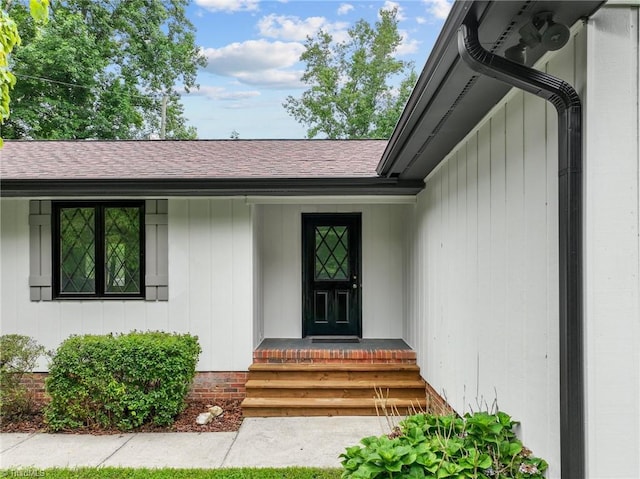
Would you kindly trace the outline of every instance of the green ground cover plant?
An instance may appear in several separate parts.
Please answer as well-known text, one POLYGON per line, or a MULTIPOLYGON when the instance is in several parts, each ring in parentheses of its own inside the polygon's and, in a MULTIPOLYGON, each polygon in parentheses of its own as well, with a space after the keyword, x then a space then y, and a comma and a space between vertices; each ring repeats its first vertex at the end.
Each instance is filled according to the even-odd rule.
POLYGON ((167 469, 96 468, 60 469, 16 469, 4 470, 0 472, 0 477, 25 477, 24 472, 31 472, 31 477, 44 477, 51 479, 197 479, 338 479, 341 473, 339 469, 303 468, 294 467, 290 468, 236 468, 207 470, 197 469, 167 469))
POLYGON ((130 430, 145 424, 169 426, 186 405, 186 396, 195 374, 196 363, 201 350, 197 337, 187 334, 172 334, 161 332, 133 332, 128 334, 72 336, 63 342, 54 354, 45 386, 51 400, 45 409, 45 420, 50 430, 55 431, 97 427, 130 430))
POLYGON ((544 460, 536 457, 526 448, 516 436, 514 429, 519 423, 503 412, 484 412, 468 413, 462 417, 452 414, 448 415, 418 414, 405 418, 389 435, 377 437, 373 436, 362 439, 360 444, 349 448, 341 455, 343 468, 342 479, 393 479, 397 478, 416 479, 428 478, 441 479, 542 479, 548 466, 544 460))
POLYGON ((29 336, 14 334, 0 335, 0 417, 4 419, 18 417, 31 412, 33 404, 33 397, 22 383, 24 375, 33 371, 39 357, 46 354, 45 348, 29 336))

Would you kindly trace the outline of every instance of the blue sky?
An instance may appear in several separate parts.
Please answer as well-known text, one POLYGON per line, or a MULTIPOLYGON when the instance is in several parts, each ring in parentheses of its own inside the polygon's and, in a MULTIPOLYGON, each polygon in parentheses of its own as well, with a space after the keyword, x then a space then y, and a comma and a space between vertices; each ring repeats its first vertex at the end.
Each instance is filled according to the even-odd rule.
POLYGON ((451 0, 373 1, 360 0, 352 1, 303 0, 279 1, 239 0, 195 0, 188 6, 187 15, 197 29, 196 40, 208 60, 208 66, 199 72, 198 80, 201 89, 182 96, 186 116, 190 124, 198 128, 198 138, 228 138, 233 130, 237 131, 242 139, 267 138, 304 138, 306 129, 287 114, 282 105, 288 94, 298 98, 307 87, 299 81, 305 66, 298 61, 307 35, 313 36, 320 28, 332 34, 335 39, 346 38, 346 30, 361 18, 374 25, 381 8, 398 8, 399 29, 404 39, 396 54, 402 60, 414 61, 417 73, 421 71, 449 10, 451 0))

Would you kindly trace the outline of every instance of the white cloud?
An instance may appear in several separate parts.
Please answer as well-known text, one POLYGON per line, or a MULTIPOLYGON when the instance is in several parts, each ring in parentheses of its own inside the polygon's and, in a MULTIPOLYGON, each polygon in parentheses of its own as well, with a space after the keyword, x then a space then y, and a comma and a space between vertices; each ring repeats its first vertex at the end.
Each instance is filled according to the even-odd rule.
POLYGON ((390 11, 394 9, 398 10, 397 11, 396 18, 398 21, 402 21, 406 20, 406 16, 404 15, 404 11, 403 7, 401 7, 399 3, 390 0, 386 0, 384 4, 381 8, 381 10, 390 11))
POLYGON ((249 85, 260 86, 265 88, 278 89, 301 88, 305 86, 301 80, 304 71, 291 71, 271 69, 257 72, 241 72, 236 75, 239 81, 249 85))
POLYGON ((201 85, 198 90, 193 90, 187 95, 194 96, 203 96, 214 100, 229 101, 234 101, 247 99, 256 97, 261 95, 259 91, 251 90, 253 91, 229 91, 222 87, 206 85, 201 85))
POLYGON ((245 11, 253 11, 258 9, 259 0, 195 0, 195 3, 199 6, 213 12, 222 11, 228 12, 245 11))
POLYGON ((207 60, 206 71, 219 75, 235 78, 242 83, 252 85, 259 85, 269 88, 301 87, 300 78, 303 72, 288 70, 298 62, 300 56, 304 50, 304 44, 293 42, 269 41, 262 39, 246 41, 241 43, 233 43, 218 49, 211 48, 203 49, 202 52, 207 60))
POLYGON ((408 32, 399 29, 399 34, 401 35, 402 39, 401 43, 398 46, 395 51, 396 55, 400 56, 407 55, 415 53, 419 50, 420 42, 414 39, 410 39, 408 32))
POLYGON ((452 0, 423 0, 427 7, 427 12, 438 20, 442 20, 446 19, 452 6, 452 0))
POLYGON ((309 17, 303 20, 293 16, 287 16, 271 14, 260 19, 257 25, 260 34, 265 37, 296 41, 304 41, 307 36, 312 36, 327 23, 325 17, 309 17))
POLYGON ((354 5, 344 3, 340 5, 337 11, 337 14, 340 15, 346 15, 346 14, 354 9, 354 5))
POLYGON ((206 58, 208 63, 205 69, 210 72, 223 75, 232 75, 239 72, 263 70, 267 69, 288 67, 295 64, 304 50, 304 46, 300 43, 294 42, 272 42, 265 40, 250 40, 241 43, 235 42, 218 49, 212 48, 206 48, 201 51, 206 58))
POLYGON ((423 17, 417 16, 419 17, 415 17, 416 22, 421 25, 427 23, 427 19, 423 17))
POLYGON ((312 37, 321 29, 337 38, 345 33, 348 27, 347 23, 341 22, 329 23, 325 17, 309 17, 305 19, 301 19, 295 16, 288 16, 271 14, 262 18, 257 24, 260 34, 266 37, 292 41, 305 41, 308 36, 312 37))

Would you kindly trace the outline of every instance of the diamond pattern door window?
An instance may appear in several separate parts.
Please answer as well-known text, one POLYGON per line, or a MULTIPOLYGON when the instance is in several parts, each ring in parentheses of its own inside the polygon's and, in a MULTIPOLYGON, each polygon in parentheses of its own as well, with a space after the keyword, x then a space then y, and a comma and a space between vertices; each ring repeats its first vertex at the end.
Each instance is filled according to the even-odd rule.
POLYGON ((348 227, 344 226, 316 226, 315 231, 315 280, 348 280, 350 275, 349 268, 348 231, 348 227))
POLYGON ((54 239, 54 249, 55 253, 54 264, 57 282, 54 286, 58 297, 115 297, 128 296, 141 297, 144 291, 143 276, 143 260, 144 208, 141 202, 127 202, 109 203, 98 202, 83 205, 61 204, 57 205, 56 226, 57 234, 54 239))

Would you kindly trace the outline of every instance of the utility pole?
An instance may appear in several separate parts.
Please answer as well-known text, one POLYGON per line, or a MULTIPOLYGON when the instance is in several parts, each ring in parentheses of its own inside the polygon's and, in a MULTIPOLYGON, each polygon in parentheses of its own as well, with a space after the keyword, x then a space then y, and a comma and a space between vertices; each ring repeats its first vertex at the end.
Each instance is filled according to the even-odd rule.
POLYGON ((162 100, 161 118, 160 133, 160 137, 163 141, 166 137, 166 114, 168 98, 168 95, 164 94, 162 100))

